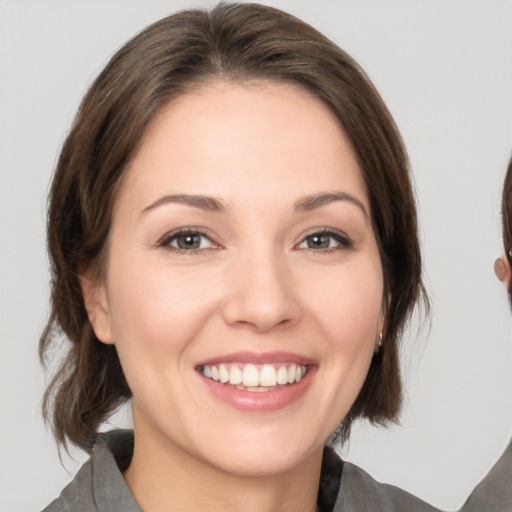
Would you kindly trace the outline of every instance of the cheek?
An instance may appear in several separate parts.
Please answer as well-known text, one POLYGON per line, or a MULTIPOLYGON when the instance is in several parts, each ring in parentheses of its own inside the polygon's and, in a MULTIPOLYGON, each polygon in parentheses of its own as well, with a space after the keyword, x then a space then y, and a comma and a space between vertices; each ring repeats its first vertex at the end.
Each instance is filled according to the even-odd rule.
POLYGON ((133 259, 131 269, 124 269, 121 265, 111 271, 109 282, 109 300, 113 332, 118 349, 122 351, 124 346, 130 346, 132 350, 149 351, 149 355, 154 351, 179 351, 185 346, 215 307, 216 299, 213 293, 204 293, 211 288, 202 276, 187 272, 179 272, 165 264, 149 265, 137 265, 133 259))
POLYGON ((111 272, 109 299, 114 340, 123 370, 133 395, 134 404, 146 412, 148 404, 157 403, 163 408, 165 403, 170 407, 181 400, 178 392, 180 388, 175 386, 176 375, 181 375, 184 370, 190 367, 194 353, 195 341, 214 310, 217 299, 210 293, 205 293, 205 282, 200 279, 193 279, 187 272, 173 272, 166 266, 149 267, 149 265, 141 266, 136 270, 132 264, 131 274, 127 274, 121 266, 111 272))
POLYGON ((368 342, 373 345, 381 328, 382 320, 383 282, 380 266, 374 265, 359 269, 355 268, 341 269, 339 273, 330 276, 322 282, 317 282, 316 286, 310 285, 309 304, 310 309, 315 311, 314 316, 327 332, 329 338, 336 346, 342 344, 347 350, 356 350, 368 342))
POLYGON ((355 400, 366 378, 380 330, 382 326, 382 308, 383 286, 382 273, 379 265, 365 265, 364 268, 353 267, 342 269, 323 284, 312 289, 317 291, 310 295, 309 308, 312 313, 316 329, 321 331, 322 338, 325 342, 322 346, 323 376, 322 407, 330 413, 328 425, 333 428, 348 411, 355 400))

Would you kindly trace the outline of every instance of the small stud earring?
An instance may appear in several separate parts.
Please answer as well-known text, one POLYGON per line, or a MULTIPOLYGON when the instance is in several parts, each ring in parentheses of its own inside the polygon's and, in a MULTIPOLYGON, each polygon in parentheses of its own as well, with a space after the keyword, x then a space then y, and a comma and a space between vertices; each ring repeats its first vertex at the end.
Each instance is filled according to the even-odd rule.
POLYGON ((377 346, 374 352, 374 354, 378 354, 380 352, 382 345, 382 340, 383 336, 381 331, 379 334, 379 341, 377 346))

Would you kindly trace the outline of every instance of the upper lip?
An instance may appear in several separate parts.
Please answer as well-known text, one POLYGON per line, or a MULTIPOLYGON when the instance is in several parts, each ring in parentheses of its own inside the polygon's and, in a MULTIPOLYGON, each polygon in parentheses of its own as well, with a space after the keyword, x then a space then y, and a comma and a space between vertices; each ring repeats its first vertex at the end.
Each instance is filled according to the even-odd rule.
POLYGON ((250 364, 262 364, 283 363, 288 362, 307 366, 308 365, 316 364, 316 361, 309 357, 290 352, 283 352, 279 351, 258 353, 254 352, 242 351, 244 352, 237 352, 216 356, 199 362, 196 366, 214 365, 224 363, 231 363, 236 362, 250 364))

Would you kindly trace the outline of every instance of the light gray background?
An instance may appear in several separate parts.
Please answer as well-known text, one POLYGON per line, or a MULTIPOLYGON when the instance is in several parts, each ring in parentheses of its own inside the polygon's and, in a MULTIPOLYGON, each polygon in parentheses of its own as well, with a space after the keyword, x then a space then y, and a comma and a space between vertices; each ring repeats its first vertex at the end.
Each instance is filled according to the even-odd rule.
MULTIPOLYGON (((431 332, 413 333, 404 340, 407 395, 401 426, 386 431, 364 426, 357 427, 345 456, 365 468, 378 479, 401 486, 440 507, 454 510, 503 450, 512 428, 512 366, 509 313, 505 293, 494 278, 491 264, 500 251, 499 194, 511 146, 512 110, 512 3, 507 0, 328 0, 316 1, 282 0, 267 2, 298 15, 334 39, 360 62, 374 81, 398 123, 409 150, 417 186, 425 253, 425 265, 434 306, 431 332)), ((0 351, 0 509, 4 512, 39 510, 57 495, 85 457, 75 453, 76 461, 63 458, 68 472, 61 467, 55 446, 40 419, 39 406, 45 379, 37 361, 37 343, 48 309, 48 276, 44 237, 46 193, 55 159, 80 98, 88 84, 116 48, 146 24, 179 8, 213 2, 103 0, 8 0, 0 3, 0 351)), ((115 419, 125 423, 129 413, 123 412, 115 419)))

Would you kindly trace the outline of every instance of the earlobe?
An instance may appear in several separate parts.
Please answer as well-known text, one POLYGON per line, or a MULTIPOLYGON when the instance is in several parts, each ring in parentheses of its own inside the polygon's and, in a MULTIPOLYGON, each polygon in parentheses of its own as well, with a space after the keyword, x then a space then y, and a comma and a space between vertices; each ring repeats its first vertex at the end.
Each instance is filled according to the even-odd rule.
POLYGON ((498 279, 508 287, 510 282, 511 274, 511 268, 509 263, 505 256, 501 256, 495 260, 494 266, 494 270, 496 275, 498 279))
POLYGON ((106 293, 105 286, 99 283, 85 274, 81 274, 79 278, 87 314, 92 327, 98 339, 106 344, 114 344, 111 326, 110 315, 106 293))

